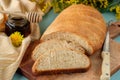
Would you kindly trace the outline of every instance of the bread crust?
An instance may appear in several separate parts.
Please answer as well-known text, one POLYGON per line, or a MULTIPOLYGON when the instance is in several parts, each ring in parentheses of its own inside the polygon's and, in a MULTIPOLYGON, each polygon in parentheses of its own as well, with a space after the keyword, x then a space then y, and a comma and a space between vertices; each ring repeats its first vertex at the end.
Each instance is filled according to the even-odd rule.
POLYGON ((59 74, 70 73, 68 74, 73 73, 83 73, 89 70, 89 69, 91 65, 90 66, 86 68, 82 68, 81 70, 81 68, 67 69, 62 69, 50 70, 38 72, 37 70, 34 71, 33 69, 33 74, 36 75, 44 75, 48 74, 46 75, 55 74, 59 74))

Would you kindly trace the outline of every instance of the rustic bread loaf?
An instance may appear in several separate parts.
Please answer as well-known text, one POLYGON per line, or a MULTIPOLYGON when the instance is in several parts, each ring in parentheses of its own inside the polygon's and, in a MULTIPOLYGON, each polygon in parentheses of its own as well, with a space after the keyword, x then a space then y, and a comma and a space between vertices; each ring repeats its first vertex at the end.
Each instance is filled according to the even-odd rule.
POLYGON ((49 51, 47 52, 43 55, 39 56, 39 57, 35 62, 32 68, 32 72, 36 74, 45 74, 43 73, 47 74, 64 72, 74 72, 78 71, 76 72, 85 71, 90 67, 90 61, 88 57, 84 54, 83 53, 72 50, 66 49, 60 49, 55 51, 49 52, 49 51))
POLYGON ((44 54, 49 51, 55 51, 59 49, 68 49, 77 51, 84 54, 85 52, 85 51, 81 46, 77 44, 73 44, 72 42, 68 42, 64 40, 62 40, 52 39, 47 41, 40 43, 42 44, 37 45, 37 46, 33 51, 32 58, 33 60, 37 60, 39 56, 44 54))
POLYGON ((49 27, 47 29, 42 36, 40 40, 41 43, 37 46, 33 52, 32 58, 36 61, 35 62, 32 68, 32 71, 37 74, 40 73, 40 74, 48 72, 52 73, 51 72, 51 71, 57 73, 62 72, 60 71, 65 72, 69 71, 72 72, 81 70, 85 70, 89 68, 90 66, 90 62, 88 57, 84 54, 85 52, 85 51, 90 55, 94 54, 93 53, 101 48, 105 38, 106 30, 106 25, 104 20, 100 12, 93 8, 89 6, 85 6, 85 5, 80 4, 78 5, 73 5, 69 7, 62 11, 49 27))
POLYGON ((40 38, 41 42, 52 39, 58 39, 62 40, 71 41, 73 43, 78 44, 84 48, 87 52, 90 56, 91 55, 96 51, 101 48, 105 37, 106 31, 106 24, 101 14, 95 9, 91 7, 80 4, 78 5, 73 5, 62 11, 49 27, 47 29, 44 33, 41 39, 40 38))

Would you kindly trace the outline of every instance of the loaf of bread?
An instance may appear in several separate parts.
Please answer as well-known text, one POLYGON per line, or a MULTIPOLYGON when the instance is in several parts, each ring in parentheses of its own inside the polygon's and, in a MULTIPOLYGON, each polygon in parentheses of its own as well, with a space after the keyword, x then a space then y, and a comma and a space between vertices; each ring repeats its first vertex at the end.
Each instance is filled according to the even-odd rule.
POLYGON ((106 24, 100 12, 93 8, 93 7, 82 5, 84 4, 80 4, 78 5, 73 5, 69 7, 62 11, 47 29, 42 36, 40 40, 41 43, 34 49, 32 56, 32 58, 35 62, 32 68, 33 73, 43 73, 50 72, 50 73, 55 71, 56 72, 64 72, 78 70, 78 71, 83 70, 87 70, 90 66, 90 62, 88 56, 87 56, 84 54, 91 55, 101 48, 105 38, 106 32, 106 24))
POLYGON ((45 74, 54 73, 69 72, 74 72, 78 71, 76 72, 85 71, 89 68, 90 64, 90 61, 88 57, 84 54, 83 53, 68 49, 60 49, 55 51, 49 52, 49 51, 47 52, 43 55, 42 55, 37 59, 32 68, 33 73, 38 74, 45 74))
POLYGON ((34 61, 38 59, 39 56, 44 54, 49 51, 49 52, 56 51, 60 49, 66 49, 67 48, 68 49, 77 51, 84 54, 85 52, 85 51, 80 45, 71 43, 72 42, 68 42, 64 40, 51 39, 51 40, 46 41, 38 45, 37 46, 34 50, 32 56, 32 58, 34 61))
POLYGON ((44 41, 56 38, 59 39, 63 39, 67 41, 72 41, 70 42, 76 43, 80 45, 86 50, 89 55, 91 55, 96 51, 101 48, 105 37, 106 31, 106 24, 101 14, 95 9, 91 7, 80 4, 81 5, 73 5, 62 11, 58 16, 47 29, 44 33, 41 39, 39 40, 44 41))

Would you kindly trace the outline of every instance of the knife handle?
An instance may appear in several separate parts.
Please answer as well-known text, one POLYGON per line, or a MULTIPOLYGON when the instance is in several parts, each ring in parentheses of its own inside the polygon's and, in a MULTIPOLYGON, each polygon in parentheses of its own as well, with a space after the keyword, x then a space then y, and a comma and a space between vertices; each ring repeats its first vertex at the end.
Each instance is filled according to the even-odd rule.
POLYGON ((102 65, 102 73, 100 77, 100 80, 110 80, 110 53, 108 52, 104 52, 103 50, 102 55, 103 60, 102 65))

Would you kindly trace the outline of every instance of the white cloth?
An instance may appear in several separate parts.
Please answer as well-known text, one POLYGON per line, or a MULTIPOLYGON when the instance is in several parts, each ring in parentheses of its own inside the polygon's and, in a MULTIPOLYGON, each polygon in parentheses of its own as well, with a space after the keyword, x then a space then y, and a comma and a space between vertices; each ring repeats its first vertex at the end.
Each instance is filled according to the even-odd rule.
MULTIPOLYGON (((21 61, 27 48, 31 41, 36 40, 40 38, 40 28, 38 24, 39 23, 32 23, 30 24, 31 30, 31 34, 25 38, 22 42, 21 46, 17 48, 12 45, 11 41, 8 36, 5 35, 5 33, 0 32, 0 80, 12 80, 13 77, 17 69, 18 68, 21 61)), ((15 11, 24 13, 30 11, 39 11, 41 15, 43 15, 40 10, 40 9, 37 8, 36 3, 31 2, 28 0, 0 0, 0 6, 1 6, 3 10, 12 11, 14 12, 15 11)))

